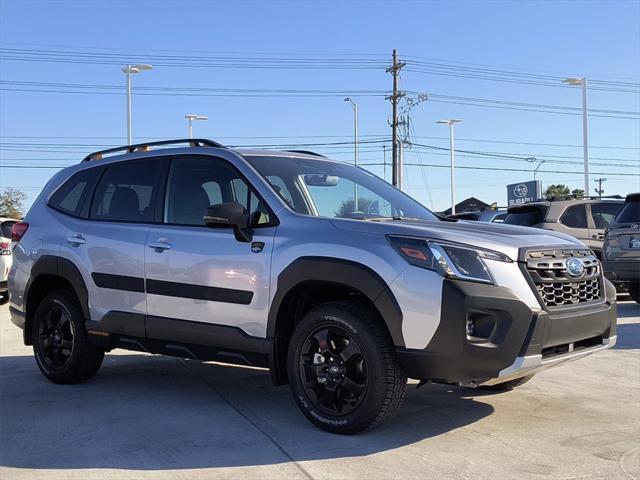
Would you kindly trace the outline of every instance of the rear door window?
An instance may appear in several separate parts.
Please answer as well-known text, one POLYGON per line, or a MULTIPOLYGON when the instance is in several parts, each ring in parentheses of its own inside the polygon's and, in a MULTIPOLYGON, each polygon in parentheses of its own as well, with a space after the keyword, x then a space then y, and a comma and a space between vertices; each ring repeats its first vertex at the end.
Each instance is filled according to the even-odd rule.
POLYGON ((543 206, 530 206, 528 207, 522 207, 509 211, 503 223, 523 226, 532 226, 543 222, 547 208, 543 206))
POLYGON ((624 204, 620 203, 603 203, 591 204, 591 214, 596 229, 606 229, 616 216, 624 204))
POLYGON ((51 197, 49 201, 49 206, 63 213, 77 217, 86 218, 88 214, 90 197, 94 187, 102 171, 102 167, 95 167, 80 171, 71 176, 51 197))
POLYGON ((91 208, 90 218, 94 220, 123 222, 152 222, 154 218, 154 210, 161 168, 161 162, 157 159, 149 159, 149 160, 122 162, 107 167, 96 189, 91 208))
POLYGON ((587 218, 586 213, 586 207, 583 203, 582 205, 576 205, 568 207, 563 213, 560 219, 560 223, 568 227, 573 228, 588 228, 587 218))

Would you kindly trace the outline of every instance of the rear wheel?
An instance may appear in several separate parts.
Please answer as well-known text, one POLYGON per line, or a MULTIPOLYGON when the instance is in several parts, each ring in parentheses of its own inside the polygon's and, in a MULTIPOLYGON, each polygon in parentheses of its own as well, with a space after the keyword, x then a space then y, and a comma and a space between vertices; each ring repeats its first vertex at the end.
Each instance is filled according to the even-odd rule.
POLYGON ((34 353, 38 366, 42 372, 50 381, 61 384, 80 383, 92 377, 98 370, 103 360, 104 351, 91 345, 88 340, 81 309, 74 295, 70 291, 54 291, 40 302, 34 316, 32 332, 32 340, 34 353))
POLYGON ((509 391, 531 380, 534 375, 531 375, 519 378, 509 381, 493 385, 480 386, 479 388, 492 391, 499 392, 509 391))
POLYGON ((406 377, 399 366, 393 346, 384 327, 368 310, 353 302, 330 302, 314 308, 305 315, 296 328, 290 342, 288 357, 288 374, 295 400, 305 416, 318 427, 334 433, 345 434, 355 434, 390 418, 397 412, 406 392, 406 377))

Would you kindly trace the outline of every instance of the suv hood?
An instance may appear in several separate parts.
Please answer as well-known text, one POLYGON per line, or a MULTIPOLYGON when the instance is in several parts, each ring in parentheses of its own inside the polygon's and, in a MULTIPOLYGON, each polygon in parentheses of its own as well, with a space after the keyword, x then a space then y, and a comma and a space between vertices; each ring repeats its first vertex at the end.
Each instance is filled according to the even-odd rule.
POLYGON ((517 260, 519 249, 525 247, 547 247, 588 248, 580 241, 568 235, 548 230, 534 228, 484 222, 462 221, 453 222, 436 220, 432 221, 403 220, 368 221, 344 219, 332 219, 331 223, 339 230, 363 233, 402 235, 435 239, 464 244, 497 251, 505 254, 513 260, 517 260))

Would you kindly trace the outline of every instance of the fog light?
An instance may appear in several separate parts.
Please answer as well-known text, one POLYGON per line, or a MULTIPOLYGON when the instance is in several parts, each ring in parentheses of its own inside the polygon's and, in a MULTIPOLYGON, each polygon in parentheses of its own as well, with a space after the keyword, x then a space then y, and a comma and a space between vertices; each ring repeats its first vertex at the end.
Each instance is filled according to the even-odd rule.
POLYGON ((472 319, 467 319, 466 322, 466 332, 468 337, 474 337, 475 329, 475 321, 472 319))

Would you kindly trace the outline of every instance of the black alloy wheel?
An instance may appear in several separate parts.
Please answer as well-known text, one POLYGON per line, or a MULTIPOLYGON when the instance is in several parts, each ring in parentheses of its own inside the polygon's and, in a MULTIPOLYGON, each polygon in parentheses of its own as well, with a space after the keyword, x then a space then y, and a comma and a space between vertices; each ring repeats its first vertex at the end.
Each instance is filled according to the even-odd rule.
POLYGON ((33 316, 31 334, 34 353, 38 367, 47 379, 55 383, 62 384, 70 384, 81 383, 92 377, 97 372, 101 365, 104 357, 104 349, 92 344, 86 331, 85 318, 75 293, 69 290, 58 290, 50 293, 40 301, 33 316))
POLYGON ((319 410, 334 416, 347 415, 354 411, 360 404, 367 391, 368 384, 367 367, 363 353, 363 347, 359 344, 358 340, 345 329, 335 325, 324 325, 317 329, 306 338, 299 356, 299 371, 304 389, 308 397, 319 410))
POLYGON ((39 346, 43 355, 42 357, 47 367, 53 370, 58 370, 63 369, 70 361, 74 346, 74 328, 71 319, 71 315, 63 306, 59 304, 50 306, 39 324, 38 335, 39 346))
POLYGON ((357 301, 345 300, 328 302, 316 305, 310 309, 298 320, 288 345, 287 372, 294 399, 301 411, 310 422, 322 429, 334 433, 350 435, 369 429, 393 417, 401 405, 406 389, 406 377, 399 364, 393 343, 382 319, 372 307, 357 301))

